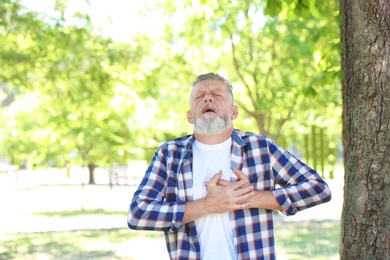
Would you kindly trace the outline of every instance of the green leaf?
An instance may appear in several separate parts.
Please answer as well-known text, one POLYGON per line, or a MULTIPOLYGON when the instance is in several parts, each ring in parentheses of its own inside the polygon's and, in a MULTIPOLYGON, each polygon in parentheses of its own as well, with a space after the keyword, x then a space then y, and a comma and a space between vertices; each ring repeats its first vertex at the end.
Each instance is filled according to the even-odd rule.
POLYGON ((303 89, 303 93, 305 97, 315 97, 317 95, 317 91, 311 86, 309 86, 303 89))
POLYGON ((264 13, 267 15, 274 17, 279 15, 279 14, 282 10, 282 4, 281 0, 268 0, 267 5, 266 5, 264 13))
POLYGON ((297 3, 295 8, 294 11, 298 18, 299 17, 305 19, 307 19, 311 16, 309 4, 308 0, 299 0, 297 3))

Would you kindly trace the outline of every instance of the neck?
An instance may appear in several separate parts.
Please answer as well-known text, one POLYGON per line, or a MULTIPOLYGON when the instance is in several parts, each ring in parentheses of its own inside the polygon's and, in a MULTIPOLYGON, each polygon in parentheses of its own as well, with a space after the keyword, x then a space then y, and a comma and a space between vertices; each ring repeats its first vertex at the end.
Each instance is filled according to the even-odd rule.
POLYGON ((232 126, 231 128, 229 128, 223 132, 219 134, 213 135, 203 135, 196 132, 194 132, 195 139, 199 142, 205 144, 217 144, 221 143, 225 141, 232 136, 233 128, 232 126))

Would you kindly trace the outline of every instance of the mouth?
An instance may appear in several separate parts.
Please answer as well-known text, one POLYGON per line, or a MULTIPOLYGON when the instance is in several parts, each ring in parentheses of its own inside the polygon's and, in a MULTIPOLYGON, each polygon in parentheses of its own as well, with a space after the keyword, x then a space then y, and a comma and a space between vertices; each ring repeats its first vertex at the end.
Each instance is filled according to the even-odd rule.
POLYGON ((202 112, 205 114, 206 113, 214 113, 216 112, 212 109, 206 109, 202 112))
POLYGON ((201 109, 201 113, 203 114, 210 113, 217 113, 217 107, 215 105, 211 104, 207 104, 201 109))

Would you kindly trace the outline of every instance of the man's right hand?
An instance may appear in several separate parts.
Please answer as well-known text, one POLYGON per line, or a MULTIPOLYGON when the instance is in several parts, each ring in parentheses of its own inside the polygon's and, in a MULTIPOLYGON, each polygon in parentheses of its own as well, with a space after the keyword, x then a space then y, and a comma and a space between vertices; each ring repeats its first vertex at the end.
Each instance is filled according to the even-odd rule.
POLYGON ((255 195, 254 187, 250 183, 248 178, 240 171, 236 169, 232 170, 241 179, 237 182, 231 182, 221 179, 222 175, 222 171, 220 171, 212 177, 212 179, 206 184, 207 188, 207 193, 205 197, 201 199, 187 202, 184 217, 181 224, 184 224, 206 216, 212 214, 223 213, 231 211, 243 209, 251 207, 254 195, 255 195))
POLYGON ((251 203, 250 199, 255 195, 254 188, 250 183, 248 178, 240 171, 234 168, 233 171, 240 179, 238 182, 231 182, 221 179, 222 175, 222 171, 220 171, 212 177, 212 179, 207 184, 207 193, 205 199, 205 206, 207 210, 211 213, 222 213, 246 208, 250 207, 251 203))

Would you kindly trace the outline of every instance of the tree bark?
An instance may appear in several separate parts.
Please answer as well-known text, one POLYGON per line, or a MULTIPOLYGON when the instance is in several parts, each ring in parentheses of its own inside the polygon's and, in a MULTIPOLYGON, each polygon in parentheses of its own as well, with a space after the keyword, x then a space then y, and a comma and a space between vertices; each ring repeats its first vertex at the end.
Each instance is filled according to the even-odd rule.
POLYGON ((94 171, 97 166, 95 164, 91 163, 88 164, 89 176, 89 184, 95 184, 94 173, 94 171))
POLYGON ((343 87, 343 136, 345 152, 345 180, 340 253, 341 259, 379 259, 383 260, 390 259, 390 0, 341 0, 342 32, 341 36, 343 49, 342 62, 344 76, 343 87))

